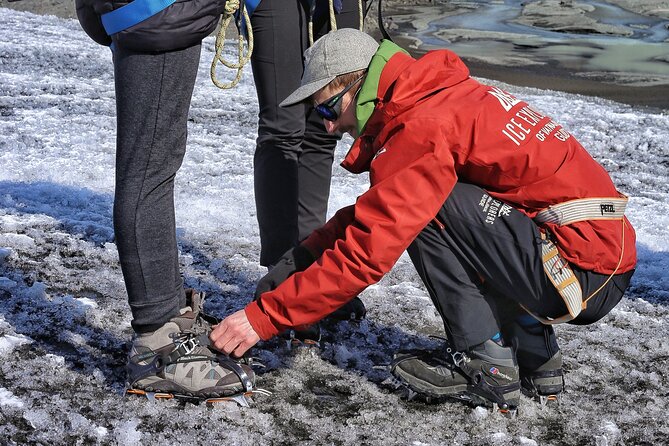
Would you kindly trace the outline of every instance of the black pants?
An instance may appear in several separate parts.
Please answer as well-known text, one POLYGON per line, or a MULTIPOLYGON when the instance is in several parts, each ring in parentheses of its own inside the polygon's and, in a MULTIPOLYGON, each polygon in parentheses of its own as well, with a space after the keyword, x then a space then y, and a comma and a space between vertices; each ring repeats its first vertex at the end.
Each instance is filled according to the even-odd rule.
MULTIPOLYGON (((304 0, 262 0, 251 18, 255 42, 251 61, 256 85, 259 105, 259 122, 257 144, 254 160, 254 186, 261 245, 260 263, 265 266, 275 263, 282 254, 325 223, 334 151, 339 135, 327 135, 322 122, 309 104, 300 103, 287 107, 279 107, 279 103, 299 87, 304 67, 303 54, 308 47, 308 2, 304 0)), ((343 10, 336 15, 338 28, 358 26, 358 0, 343 0, 343 10)), ((314 40, 328 31, 329 19, 326 14, 314 22, 314 40)))
MULTIPOLYGON (((558 317, 567 314, 565 304, 544 272, 541 256, 542 241, 538 227, 530 218, 508 205, 492 198, 481 188, 468 184, 458 183, 436 217, 443 226, 434 222, 425 228, 407 250, 443 320, 448 338, 456 349, 464 350, 481 343, 493 336, 522 312, 518 304, 543 317, 558 317)), ((592 323, 604 316, 619 302, 633 275, 632 271, 616 276, 588 302, 588 307, 572 323, 592 323)), ((574 268, 585 295, 588 296, 606 281, 608 276, 574 268)))
POLYGON ((184 157, 186 146, 188 113, 200 57, 200 44, 184 50, 153 54, 137 53, 119 48, 115 50, 114 59, 117 117, 116 179, 113 217, 116 242, 133 318, 132 325, 136 332, 145 332, 157 329, 174 316, 185 306, 185 296, 179 267, 176 235, 174 201, 174 179, 184 157))

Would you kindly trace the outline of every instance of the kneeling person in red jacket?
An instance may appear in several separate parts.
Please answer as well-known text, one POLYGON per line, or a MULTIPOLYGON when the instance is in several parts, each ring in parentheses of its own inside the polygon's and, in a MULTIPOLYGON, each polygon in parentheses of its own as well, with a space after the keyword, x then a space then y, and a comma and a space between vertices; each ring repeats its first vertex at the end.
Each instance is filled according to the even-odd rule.
POLYGON ((369 172, 371 186, 354 204, 338 211, 335 216, 282 259, 281 266, 260 281, 267 292, 217 326, 210 337, 217 348, 239 356, 261 339, 266 340, 291 327, 310 324, 333 312, 387 273, 406 249, 444 322, 448 342, 444 350, 402 352, 396 355, 391 372, 412 389, 426 396, 477 399, 507 407, 517 406, 521 388, 535 396, 555 395, 563 390, 562 358, 551 323, 589 324, 600 319, 619 302, 631 279, 636 261, 634 230, 624 215, 626 197, 617 191, 608 174, 567 131, 549 117, 501 89, 476 82, 458 56, 447 50, 433 51, 416 60, 389 40, 378 44, 365 33, 345 28, 322 37, 307 52, 301 87, 284 101, 284 105, 310 99, 330 132, 348 132, 356 139, 341 166, 355 173, 369 172))

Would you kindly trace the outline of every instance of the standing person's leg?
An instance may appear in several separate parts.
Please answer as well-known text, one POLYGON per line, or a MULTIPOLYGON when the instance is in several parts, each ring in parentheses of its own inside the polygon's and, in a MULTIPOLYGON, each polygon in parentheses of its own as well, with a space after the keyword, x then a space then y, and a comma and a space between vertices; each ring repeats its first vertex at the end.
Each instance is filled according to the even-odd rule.
POLYGON ((119 255, 133 317, 133 328, 138 332, 146 332, 154 330, 179 313, 179 309, 185 306, 185 295, 179 269, 174 207, 174 179, 185 154, 187 134, 187 118, 200 55, 200 45, 183 50, 156 54, 135 53, 119 48, 114 56, 118 124, 117 133, 116 187, 114 205, 114 226, 119 255))
MULTIPOLYGON (((342 136, 338 134, 328 134, 321 119, 311 106, 307 105, 304 136, 300 149, 298 161, 298 213, 297 217, 298 231, 298 240, 302 240, 324 224, 326 220, 330 190, 334 153, 337 142, 342 136)), ((359 28, 360 23, 359 0, 342 0, 341 9, 335 15, 337 28, 359 28)), ((361 319, 366 316, 366 309, 362 301, 357 297, 333 313, 329 317, 336 320, 361 319)), ((314 41, 331 30, 329 14, 322 10, 327 9, 327 1, 322 1, 317 5, 321 7, 320 16, 314 19, 314 41)))
POLYGON ((276 262, 284 252, 298 243, 298 158, 304 134, 305 118, 305 104, 300 103, 287 107, 279 107, 279 103, 298 87, 303 70, 303 53, 307 47, 306 29, 307 17, 304 5, 300 0, 263 0, 255 10, 252 17, 255 45, 251 60, 259 103, 259 119, 257 145, 254 160, 254 188, 261 243, 260 264, 268 267, 276 262))
POLYGON ((118 124, 117 133, 116 189, 114 205, 114 225, 119 255, 133 318, 132 325, 137 334, 134 338, 127 366, 127 388, 130 393, 143 395, 152 392, 166 393, 171 397, 212 398, 236 395, 249 390, 253 386, 254 374, 249 366, 221 362, 215 353, 200 341, 200 335, 210 330, 209 322, 200 313, 201 300, 197 293, 191 293, 187 302, 179 269, 174 207, 174 178, 181 165, 186 148, 188 112, 199 63, 200 44, 183 50, 148 54, 117 49, 114 56, 118 124))
POLYGON ((326 131, 321 118, 316 114, 311 106, 306 113, 306 127, 298 162, 298 241, 306 238, 315 230, 319 228, 325 223, 327 212, 331 181, 334 151, 340 135, 330 135, 326 131))
MULTIPOLYGON (((298 166, 298 239, 302 240, 325 223, 330 189, 334 150, 341 135, 329 135, 325 129, 322 119, 314 112, 312 107, 307 108, 304 137, 301 147, 298 166)), ((360 18, 358 0, 343 0, 341 11, 335 15, 338 29, 343 28, 359 28, 360 18)), ((328 14, 324 14, 314 22, 314 41, 330 30, 330 22, 328 14)))

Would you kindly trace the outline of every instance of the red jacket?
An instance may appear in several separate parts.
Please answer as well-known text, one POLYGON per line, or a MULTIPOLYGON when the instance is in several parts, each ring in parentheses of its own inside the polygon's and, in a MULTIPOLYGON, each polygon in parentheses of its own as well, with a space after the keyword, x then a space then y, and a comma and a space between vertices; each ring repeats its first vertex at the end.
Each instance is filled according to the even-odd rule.
MULTIPOLYGON (((355 205, 344 208, 302 243, 320 259, 305 271, 292 276, 274 290, 263 294, 259 302, 253 302, 246 307, 247 318, 261 338, 267 339, 290 327, 313 323, 340 307, 388 272, 417 235, 435 216, 457 181, 478 185, 500 200, 510 204, 530 217, 550 205, 578 198, 619 196, 608 174, 567 131, 543 114, 498 88, 484 85, 469 77, 468 69, 455 54, 447 50, 432 51, 416 61, 403 53, 393 55, 383 69, 379 81, 376 107, 360 137, 355 142, 341 165, 354 173, 370 171, 370 189, 358 198, 355 205)), ((623 225, 619 220, 585 221, 565 226, 545 225, 555 236, 563 257, 581 268, 605 274, 613 272, 620 261, 624 227, 624 253, 618 274, 634 268, 636 262, 635 233, 626 218, 623 225)))

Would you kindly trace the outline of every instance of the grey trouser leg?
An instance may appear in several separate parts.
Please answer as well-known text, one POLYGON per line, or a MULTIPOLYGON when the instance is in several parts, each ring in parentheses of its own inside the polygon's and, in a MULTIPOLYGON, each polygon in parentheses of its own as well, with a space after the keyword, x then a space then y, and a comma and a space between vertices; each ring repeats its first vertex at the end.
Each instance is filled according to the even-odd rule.
POLYGON ((147 332, 159 328, 185 306, 185 296, 179 268, 174 205, 174 179, 184 157, 187 137, 187 119, 200 56, 200 44, 184 50, 155 54, 135 53, 120 48, 115 51, 114 58, 117 113, 116 185, 114 204, 114 225, 116 242, 133 318, 132 325, 136 332, 147 332))
MULTIPOLYGON (((283 108, 278 104, 298 87, 303 70, 303 52, 308 48, 308 2, 304 0, 262 0, 252 16, 255 44, 252 56, 252 65, 259 103, 259 123, 257 145, 254 160, 254 188, 261 243, 260 263, 265 266, 275 263, 283 253, 294 246, 313 231, 324 224, 327 210, 334 150, 338 136, 327 134, 320 118, 314 113, 310 105, 302 103, 283 108)), ((358 27, 357 0, 343 0, 343 12, 337 15, 338 27, 358 27)), ((325 17, 314 23, 314 40, 327 31, 327 21, 325 17)))
MULTIPOLYGON (((543 317, 559 317, 567 313, 564 303, 544 271, 541 256, 542 239, 538 228, 532 220, 512 207, 490 197, 482 188, 458 182, 436 217, 445 227, 432 223, 423 230, 409 248, 408 252, 443 320, 448 337, 456 349, 463 350, 481 343, 493 336, 505 325, 523 313, 518 304, 543 317)), ((616 275, 589 303, 588 308, 573 323, 592 323, 606 314, 619 302, 633 272, 616 275)), ((606 280, 607 276, 574 268, 586 296, 593 292, 606 280)))

